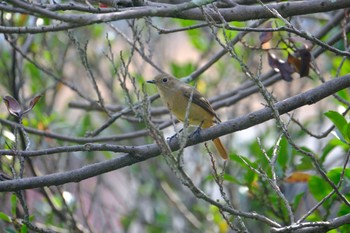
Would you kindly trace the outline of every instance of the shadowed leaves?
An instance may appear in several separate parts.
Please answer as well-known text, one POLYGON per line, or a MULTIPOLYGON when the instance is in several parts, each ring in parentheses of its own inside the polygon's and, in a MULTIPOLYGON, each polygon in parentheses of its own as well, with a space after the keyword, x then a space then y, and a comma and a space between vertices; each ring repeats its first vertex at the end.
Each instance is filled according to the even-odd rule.
MULTIPOLYGON (((294 73, 299 73, 300 77, 304 77, 309 75, 310 66, 311 58, 311 54, 308 49, 309 45, 304 43, 301 46, 303 47, 300 49, 296 49, 295 43, 300 42, 294 38, 289 38, 286 40, 282 40, 277 43, 278 45, 281 41, 287 45, 287 48, 278 48, 273 46, 271 42, 274 39, 273 36, 274 35, 272 31, 264 31, 259 34, 260 45, 262 49, 268 51, 268 62, 271 67, 277 72, 281 74, 283 80, 288 81, 288 82, 293 80, 292 75, 294 73), (278 58, 276 54, 271 51, 275 50, 279 50, 277 49, 282 49, 293 50, 295 54, 290 54, 288 51, 288 56, 286 60, 281 60, 283 59, 278 58), (293 44, 286 43, 283 41, 288 41, 293 44)), ((264 27, 267 28, 271 28, 271 22, 264 27)))

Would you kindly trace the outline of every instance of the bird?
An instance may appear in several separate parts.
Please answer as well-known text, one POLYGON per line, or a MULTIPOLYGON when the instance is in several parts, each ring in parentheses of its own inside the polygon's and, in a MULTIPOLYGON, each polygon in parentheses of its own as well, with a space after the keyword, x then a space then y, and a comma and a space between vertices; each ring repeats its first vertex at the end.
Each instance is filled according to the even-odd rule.
MULTIPOLYGON (((186 120, 186 112, 190 99, 192 100, 189 110, 188 115, 188 124, 194 126, 198 126, 203 129, 208 128, 217 123, 221 122, 218 116, 215 112, 207 99, 197 90, 193 87, 166 73, 159 74, 152 80, 146 82, 156 85, 161 99, 163 103, 178 120, 185 122, 186 120)), ((227 151, 218 137, 212 140, 219 154, 223 159, 227 159, 228 155, 227 151)))

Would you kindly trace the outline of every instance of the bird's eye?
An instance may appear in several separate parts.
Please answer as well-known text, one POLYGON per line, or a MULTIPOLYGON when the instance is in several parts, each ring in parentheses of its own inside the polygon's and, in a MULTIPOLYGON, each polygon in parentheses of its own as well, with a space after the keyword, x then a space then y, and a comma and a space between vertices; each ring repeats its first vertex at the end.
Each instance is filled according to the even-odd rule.
POLYGON ((169 80, 166 78, 164 78, 162 79, 163 83, 165 83, 169 80))

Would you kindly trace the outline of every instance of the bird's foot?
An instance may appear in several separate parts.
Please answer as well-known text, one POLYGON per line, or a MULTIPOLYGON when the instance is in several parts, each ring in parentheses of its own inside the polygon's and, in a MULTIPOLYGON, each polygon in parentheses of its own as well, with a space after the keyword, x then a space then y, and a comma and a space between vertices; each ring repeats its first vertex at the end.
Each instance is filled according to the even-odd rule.
POLYGON ((194 137, 198 137, 202 129, 200 126, 198 126, 191 135, 191 138, 193 136, 194 137))
POLYGON ((173 135, 167 138, 167 139, 170 143, 172 139, 173 141, 173 139, 178 137, 179 135, 183 130, 182 128, 181 130, 180 130, 173 135))

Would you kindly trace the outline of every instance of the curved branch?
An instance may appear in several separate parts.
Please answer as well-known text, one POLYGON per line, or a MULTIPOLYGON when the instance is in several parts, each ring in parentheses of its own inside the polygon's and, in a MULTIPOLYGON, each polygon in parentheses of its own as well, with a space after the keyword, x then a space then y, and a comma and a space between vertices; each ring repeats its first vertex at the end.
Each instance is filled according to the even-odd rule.
MULTIPOLYGON (((160 151, 156 144, 152 144, 132 147, 132 151, 117 158, 89 165, 74 170, 46 175, 39 177, 33 177, 14 180, 9 180, 0 182, 0 192, 4 192, 35 188, 54 185, 60 185, 71 182, 78 182, 91 177, 132 165, 159 155, 160 151)), ((262 109, 212 127, 208 129, 202 130, 194 136, 189 137, 186 146, 190 146, 196 144, 215 138, 241 130, 245 129, 264 122, 273 119, 272 109, 266 107, 262 109)), ((306 105, 310 105, 316 103, 324 98, 350 86, 350 74, 342 77, 331 80, 315 88, 295 96, 279 102, 274 105, 281 115, 306 105)), ((170 148, 174 151, 180 148, 178 139, 173 139, 169 144, 170 148)), ((19 151, 23 155, 29 152, 19 151)))

